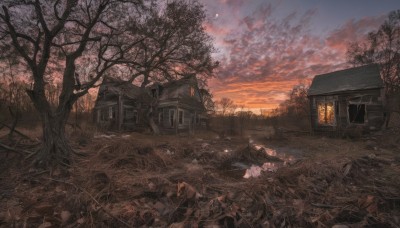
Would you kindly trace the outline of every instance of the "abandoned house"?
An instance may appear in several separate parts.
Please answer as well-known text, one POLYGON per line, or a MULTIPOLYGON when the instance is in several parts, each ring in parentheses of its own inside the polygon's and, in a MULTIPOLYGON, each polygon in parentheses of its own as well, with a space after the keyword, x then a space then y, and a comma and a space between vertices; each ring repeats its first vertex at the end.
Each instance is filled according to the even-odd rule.
POLYGON ((155 83, 150 86, 143 88, 136 86, 131 83, 109 78, 105 79, 99 89, 98 95, 94 109, 94 117, 98 126, 107 129, 133 131, 144 131, 150 128, 150 117, 161 133, 175 133, 191 131, 204 127, 206 120, 206 114, 201 95, 195 75, 188 75, 179 80, 168 82, 163 84, 155 83))
POLYGON ((381 79, 378 65, 372 64, 329 73, 315 76, 309 89, 308 94, 310 103, 311 119, 312 128, 314 132, 342 132, 347 129, 354 128, 359 128, 365 130, 375 130, 380 129, 384 121, 384 114, 383 101, 384 97, 383 84, 383 80, 381 79))

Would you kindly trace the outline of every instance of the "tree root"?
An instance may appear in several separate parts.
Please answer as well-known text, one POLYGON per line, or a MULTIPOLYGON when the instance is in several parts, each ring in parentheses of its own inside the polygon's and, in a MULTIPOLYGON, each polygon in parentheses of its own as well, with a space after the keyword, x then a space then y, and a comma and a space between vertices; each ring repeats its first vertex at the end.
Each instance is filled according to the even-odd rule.
MULTIPOLYGON (((14 132, 18 134, 19 135, 24 138, 32 141, 37 141, 30 138, 30 137, 26 135, 14 128, 13 131, 14 132)), ((12 128, 13 127, 9 126, 6 124, 2 122, 0 122, 0 123, 2 127, 0 129, 3 127, 5 127, 11 130, 12 128)))
POLYGON ((16 152, 22 154, 26 154, 24 155, 28 154, 28 156, 30 156, 34 153, 33 152, 22 149, 18 149, 13 147, 8 146, 4 144, 0 143, 0 147, 6 149, 6 150, 16 152))
POLYGON ((32 164, 37 167, 42 167, 44 168, 54 166, 70 167, 70 154, 71 154, 73 150, 69 146, 65 144, 62 146, 53 144, 51 147, 43 145, 43 147, 39 149, 36 153, 36 157, 33 161, 32 164))

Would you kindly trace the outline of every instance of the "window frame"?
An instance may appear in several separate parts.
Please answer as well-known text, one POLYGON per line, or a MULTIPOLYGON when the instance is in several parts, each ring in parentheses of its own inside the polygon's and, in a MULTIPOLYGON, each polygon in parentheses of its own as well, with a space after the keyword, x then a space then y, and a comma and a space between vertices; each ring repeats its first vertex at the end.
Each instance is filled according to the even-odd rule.
POLYGON ((184 123, 184 110, 179 109, 178 112, 178 123, 179 125, 183 125, 184 123))
POLYGON ((176 111, 175 109, 169 109, 169 114, 168 118, 169 118, 170 127, 174 127, 175 125, 176 113, 175 115, 176 111), (170 114, 173 113, 173 115, 170 114))
POLYGON ((347 120, 349 124, 353 124, 362 125, 366 124, 368 122, 367 113, 367 104, 365 103, 357 103, 349 102, 347 105, 347 120), (351 122, 350 117, 350 105, 352 105, 359 106, 364 105, 364 115, 363 120, 365 120, 361 123, 362 122, 351 122))
POLYGON ((316 102, 317 118, 317 124, 320 126, 335 126, 337 125, 336 120, 336 104, 335 100, 320 100, 316 102), (333 119, 332 123, 328 122, 327 113, 327 111, 326 111, 329 103, 333 104, 332 105, 332 109, 333 119), (324 109, 325 111, 324 115, 325 123, 321 122, 320 121, 320 111, 319 107, 323 104, 324 105, 324 109))
POLYGON ((191 97, 194 97, 195 95, 195 88, 192 86, 190 86, 190 92, 189 93, 191 97))

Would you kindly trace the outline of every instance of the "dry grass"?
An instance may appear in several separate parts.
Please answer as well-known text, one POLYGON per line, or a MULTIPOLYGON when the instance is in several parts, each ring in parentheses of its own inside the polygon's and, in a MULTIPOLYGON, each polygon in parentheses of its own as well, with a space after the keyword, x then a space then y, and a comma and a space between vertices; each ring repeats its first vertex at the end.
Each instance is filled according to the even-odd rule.
POLYGON ((226 162, 245 161, 257 163, 271 158, 261 151, 246 147, 248 140, 239 138, 222 139, 210 134, 202 133, 192 136, 156 136, 133 133, 99 138, 99 133, 88 127, 80 132, 71 132, 70 137, 76 148, 85 153, 87 157, 77 157, 67 173, 52 169, 52 173, 26 168, 18 162, 18 157, 11 157, 15 163, 10 163, 0 175, 1 204, 5 206, 0 209, 0 226, 39 226, 49 222, 52 226, 77 227, 169 227, 195 226, 244 227, 264 226, 269 227, 330 227, 336 224, 345 224, 357 227, 364 226, 376 226, 393 227, 400 222, 400 181, 399 177, 400 167, 399 150, 381 144, 385 139, 397 146, 395 136, 373 139, 353 141, 312 136, 288 136, 283 140, 269 140, 263 142, 272 147, 289 146, 303 151, 304 159, 286 167, 281 168, 275 173, 265 172, 259 178, 243 179, 244 170, 239 170, 240 175, 230 174, 222 164, 226 162), (183 181, 188 184, 184 194, 177 196, 177 184, 183 181), (87 143, 80 143, 79 138, 87 138, 87 143), (200 197, 190 197, 198 193, 200 197), (225 154, 227 147, 231 152, 225 154))

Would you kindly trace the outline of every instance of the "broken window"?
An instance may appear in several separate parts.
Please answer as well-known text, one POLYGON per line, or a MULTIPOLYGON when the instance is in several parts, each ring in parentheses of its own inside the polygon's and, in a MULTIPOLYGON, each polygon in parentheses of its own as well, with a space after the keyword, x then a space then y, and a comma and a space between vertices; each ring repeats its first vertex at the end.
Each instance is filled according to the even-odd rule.
POLYGON ((135 109, 135 111, 133 111, 133 121, 134 123, 138 123, 138 113, 135 109))
POLYGON ((161 110, 158 114, 158 123, 162 124, 163 122, 163 111, 161 110))
POLYGON ((170 109, 169 112, 169 118, 170 126, 172 127, 174 126, 175 118, 175 111, 174 109, 170 109))
POLYGON ((115 119, 115 108, 113 107, 109 107, 109 119, 115 119))
POLYGON ((348 106, 348 110, 349 122, 352 123, 364 123, 365 121, 365 104, 349 104, 348 106))
POLYGON ((333 101, 331 102, 324 102, 318 103, 317 112, 318 110, 318 123, 322 125, 335 125, 335 112, 334 103, 333 101))
POLYGON ((179 114, 178 112, 179 116, 178 115, 179 123, 179 124, 183 124, 183 120, 184 116, 183 117, 184 113, 183 110, 179 110, 179 114))
POLYGON ((152 92, 152 96, 153 98, 157 98, 157 89, 152 89, 151 92, 152 92))
POLYGON ((124 122, 127 123, 138 123, 138 114, 137 110, 135 110, 132 108, 125 108, 124 111, 124 122))
POLYGON ((108 109, 104 108, 100 110, 100 121, 107 121, 108 119, 108 114, 109 116, 108 109))

